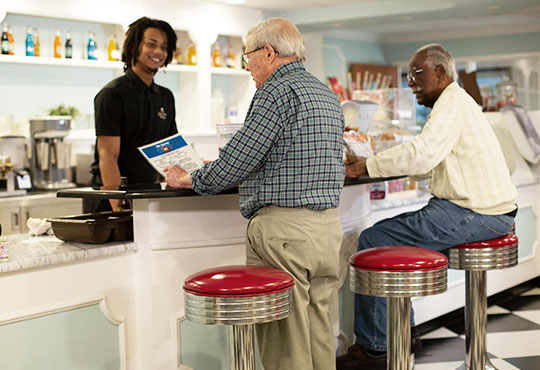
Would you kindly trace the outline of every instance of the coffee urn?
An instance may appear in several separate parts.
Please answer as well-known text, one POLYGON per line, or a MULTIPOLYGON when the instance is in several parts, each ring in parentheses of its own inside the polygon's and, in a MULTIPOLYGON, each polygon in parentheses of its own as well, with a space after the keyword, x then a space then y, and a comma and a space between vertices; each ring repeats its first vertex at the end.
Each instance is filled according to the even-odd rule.
POLYGON ((72 181, 72 175, 70 163, 71 149, 71 144, 64 141, 64 139, 69 133, 70 128, 71 116, 48 116, 30 119, 30 132, 32 148, 31 171, 34 187, 41 189, 60 189, 74 187, 75 185, 72 181))

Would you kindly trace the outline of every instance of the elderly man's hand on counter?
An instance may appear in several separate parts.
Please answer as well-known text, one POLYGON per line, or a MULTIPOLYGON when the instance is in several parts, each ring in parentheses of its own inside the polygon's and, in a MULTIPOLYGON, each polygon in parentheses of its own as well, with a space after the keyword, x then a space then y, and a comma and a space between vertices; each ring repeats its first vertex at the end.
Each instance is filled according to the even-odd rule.
POLYGON ((168 185, 173 188, 183 188, 192 189, 191 177, 188 173, 177 165, 170 165, 165 168, 164 171, 167 174, 165 179, 168 185))
POLYGON ((346 175, 347 178, 357 178, 361 176, 368 176, 366 164, 366 159, 368 158, 348 155, 345 161, 346 175))

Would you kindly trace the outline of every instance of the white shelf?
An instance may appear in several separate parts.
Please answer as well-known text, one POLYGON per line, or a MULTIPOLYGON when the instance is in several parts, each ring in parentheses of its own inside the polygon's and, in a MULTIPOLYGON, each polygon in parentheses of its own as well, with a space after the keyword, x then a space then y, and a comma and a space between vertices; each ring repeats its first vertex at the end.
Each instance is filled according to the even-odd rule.
MULTIPOLYGON (((119 61, 106 61, 96 60, 76 59, 58 58, 36 57, 32 57, 12 55, 0 55, 0 63, 24 64, 28 65, 51 66, 71 67, 94 68, 117 69, 122 69, 124 64, 119 61)), ((169 64, 166 68, 166 71, 195 73, 200 69, 196 66, 180 65, 169 64)))
POLYGON ((167 71, 177 72, 181 72, 194 73, 199 71, 199 67, 197 66, 186 65, 176 64, 170 64, 164 69, 167 71))
POLYGON ((36 57, 32 57, 12 55, 0 55, 0 63, 26 64, 29 65, 45 65, 52 66, 73 67, 96 68, 119 69, 123 69, 123 63, 118 61, 103 61, 97 60, 75 59, 58 58, 36 57))
POLYGON ((210 72, 213 74, 224 75, 228 75, 245 76, 247 77, 251 76, 249 72, 245 70, 241 69, 237 69, 221 67, 210 67, 210 72))

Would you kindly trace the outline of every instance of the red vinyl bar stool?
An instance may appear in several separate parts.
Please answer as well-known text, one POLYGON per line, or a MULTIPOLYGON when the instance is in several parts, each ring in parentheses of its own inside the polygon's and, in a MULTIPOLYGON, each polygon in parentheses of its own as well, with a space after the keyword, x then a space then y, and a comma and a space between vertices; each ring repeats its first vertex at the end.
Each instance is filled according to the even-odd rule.
POLYGON ((394 370, 410 370, 410 349, 411 345, 410 330, 410 297, 432 295, 445 292, 447 288, 447 275, 448 259, 441 253, 420 247, 404 246, 385 246, 363 250, 352 255, 349 260, 350 272, 350 288, 353 292, 361 294, 388 298, 387 303, 387 369, 394 370))
POLYGON ((457 245, 450 249, 449 260, 449 268, 465 270, 466 286, 465 319, 466 351, 466 360, 458 369, 487 370, 492 370, 496 369, 491 363, 487 356, 486 343, 487 308, 486 275, 487 270, 500 269, 512 267, 518 265, 518 239, 512 232, 502 237, 489 240, 457 245))
POLYGON ((268 267, 239 265, 213 268, 201 271, 191 275, 184 281, 185 311, 186 319, 198 323, 220 325, 233 325, 231 370, 255 370, 253 335, 253 326, 257 323, 263 323, 283 319, 290 315, 292 308, 292 290, 294 283, 292 276, 286 272, 268 267))

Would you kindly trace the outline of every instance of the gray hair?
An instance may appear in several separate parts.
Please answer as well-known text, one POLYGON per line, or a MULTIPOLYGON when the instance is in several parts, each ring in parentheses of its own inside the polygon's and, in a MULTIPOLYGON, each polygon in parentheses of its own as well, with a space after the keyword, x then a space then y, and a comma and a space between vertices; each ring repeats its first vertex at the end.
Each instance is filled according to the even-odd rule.
POLYGON ((454 59, 450 52, 441 45, 439 44, 433 43, 420 47, 415 53, 415 55, 421 52, 426 52, 426 63, 429 67, 434 68, 438 65, 442 65, 444 68, 448 77, 453 81, 457 81, 458 78, 454 59))
POLYGON ((284 18, 270 18, 252 27, 245 36, 245 41, 250 43, 250 46, 254 49, 263 47, 267 44, 271 45, 276 52, 281 57, 295 57, 301 61, 305 61, 305 47, 303 39, 297 27, 290 21, 284 18))

